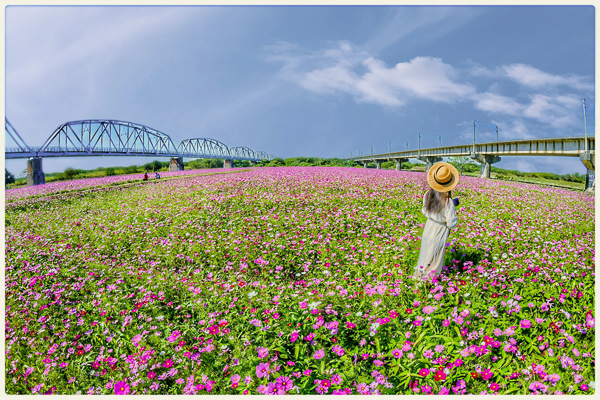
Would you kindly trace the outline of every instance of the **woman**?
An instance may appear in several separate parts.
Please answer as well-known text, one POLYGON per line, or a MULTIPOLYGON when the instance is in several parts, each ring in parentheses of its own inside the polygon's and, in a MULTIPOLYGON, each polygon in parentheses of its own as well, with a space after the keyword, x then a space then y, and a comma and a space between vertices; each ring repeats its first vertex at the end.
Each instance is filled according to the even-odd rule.
POLYGON ((416 280, 423 281, 427 279, 432 272, 439 274, 442 268, 446 243, 451 229, 455 227, 458 220, 455 214, 455 206, 451 196, 451 190, 457 185, 459 178, 458 171, 451 164, 440 162, 433 165, 428 172, 427 178, 430 188, 423 197, 423 204, 422 213, 428 217, 422 237, 419 258, 413 276, 416 280))

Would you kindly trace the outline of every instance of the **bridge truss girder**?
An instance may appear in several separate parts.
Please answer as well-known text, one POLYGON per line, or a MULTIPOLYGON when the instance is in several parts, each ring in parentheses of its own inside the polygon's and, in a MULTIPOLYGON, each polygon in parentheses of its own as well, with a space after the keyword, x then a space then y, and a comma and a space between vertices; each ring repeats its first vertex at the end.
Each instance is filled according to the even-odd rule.
POLYGON ((183 157, 206 158, 231 159, 230 149, 224 144, 218 140, 207 138, 193 138, 183 140, 179 145, 177 149, 179 155, 183 157))
POLYGON ((15 143, 19 147, 15 148, 5 148, 5 158, 14 158, 12 156, 18 156, 19 158, 24 156, 35 157, 35 151, 27 145, 18 133, 14 127, 10 123, 6 117, 5 120, 5 133, 7 133, 15 143))
POLYGON ((46 141, 37 153, 40 157, 54 155, 78 156, 93 155, 141 155, 169 157, 177 154, 176 147, 169 136, 152 128, 142 125, 124 121, 112 120, 84 120, 80 121, 71 121, 60 125, 46 141))

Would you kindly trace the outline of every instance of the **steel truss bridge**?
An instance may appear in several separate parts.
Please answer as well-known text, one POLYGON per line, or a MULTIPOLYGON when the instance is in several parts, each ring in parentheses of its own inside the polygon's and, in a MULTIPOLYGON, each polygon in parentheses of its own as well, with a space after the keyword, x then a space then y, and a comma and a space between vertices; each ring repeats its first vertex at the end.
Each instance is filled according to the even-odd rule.
POLYGON ((208 138, 201 138, 185 139, 176 146, 169 135, 144 125, 118 120, 84 120, 67 122, 59 126, 44 143, 41 147, 29 147, 6 118, 5 121, 5 133, 9 135, 18 146, 5 149, 5 159, 60 157, 115 156, 140 156, 182 158, 212 158, 228 160, 245 160, 255 162, 273 159, 277 156, 261 151, 254 151, 246 147, 229 147, 217 140, 208 138))

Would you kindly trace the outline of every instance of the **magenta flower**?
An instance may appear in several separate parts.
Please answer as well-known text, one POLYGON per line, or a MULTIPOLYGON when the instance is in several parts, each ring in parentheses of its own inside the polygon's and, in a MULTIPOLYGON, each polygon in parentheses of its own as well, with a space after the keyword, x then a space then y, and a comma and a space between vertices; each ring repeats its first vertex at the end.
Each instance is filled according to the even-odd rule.
POLYGON ((396 358, 401 358, 403 353, 402 352, 400 349, 396 348, 396 349, 392 351, 392 355, 396 358))
POLYGON ((497 392, 499 390, 500 386, 495 382, 490 385, 490 389, 495 392, 497 392))
POLYGON ((117 395, 126 395, 130 393, 130 386, 124 381, 120 381, 115 383, 114 388, 114 394, 117 395))
POLYGON ((343 381, 342 377, 341 376, 337 374, 333 374, 331 380, 334 385, 340 385, 343 381))
POLYGON ((587 391, 589 390, 589 386, 588 385, 584 383, 585 384, 580 385, 580 389, 583 391, 587 391))
POLYGON ((231 383, 234 384, 239 383, 241 378, 240 375, 236 375, 238 374, 231 376, 231 383))
POLYGON ((281 376, 276 379, 276 381, 275 385, 280 388, 281 388, 285 391, 288 391, 292 389, 293 385, 293 380, 289 377, 285 376, 281 376))
POLYGON ((291 335, 290 341, 293 343, 294 342, 298 339, 298 333, 297 331, 293 331, 291 335))
POLYGON ((490 369, 484 369, 481 373, 481 375, 482 379, 487 380, 491 379, 493 375, 493 371, 492 373, 490 369))
POLYGON ((208 333, 212 335, 219 333, 219 326, 215 324, 215 325, 210 326, 208 329, 208 333))
POLYGON ((323 349, 319 349, 321 350, 317 350, 313 355, 313 358, 316 360, 323 358, 325 353, 323 349))
POLYGON ((337 345, 335 346, 333 346, 332 351, 339 356, 343 356, 345 353, 345 351, 341 346, 337 345))
POLYGON ((423 377, 424 377, 428 376, 430 372, 429 369, 421 368, 423 369, 420 369, 418 374, 423 377))
POLYGON ((446 319, 445 319, 442 324, 443 324, 444 327, 446 327, 450 325, 450 320, 446 319))
POLYGON ((270 364, 268 363, 260 363, 256 368, 256 374, 258 378, 266 377, 268 378, 270 374, 270 369, 269 371, 270 364))
POLYGON ((520 325, 521 328, 526 329, 530 328, 531 326, 531 322, 529 320, 525 319, 523 320, 521 320, 520 325))
POLYGON ((173 365, 173 361, 171 359, 167 359, 163 364, 164 369, 165 368, 169 368, 173 365))
POLYGON ((153 379, 156 375, 155 372, 151 371, 149 372, 148 372, 147 376, 149 379, 153 379))
POLYGON ((258 357, 262 359, 263 358, 265 358, 268 354, 269 351, 268 348, 264 348, 259 346, 257 350, 258 352, 258 357))

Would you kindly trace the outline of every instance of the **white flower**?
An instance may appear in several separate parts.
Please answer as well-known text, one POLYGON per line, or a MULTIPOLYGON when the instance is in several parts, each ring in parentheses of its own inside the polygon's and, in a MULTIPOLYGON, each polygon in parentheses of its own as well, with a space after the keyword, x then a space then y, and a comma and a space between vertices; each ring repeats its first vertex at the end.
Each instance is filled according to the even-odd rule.
POLYGON ((356 316, 360 317, 364 314, 362 312, 358 312, 357 311, 356 316))
POLYGON ((248 293, 248 297, 251 298, 257 295, 257 292, 253 291, 252 291, 248 293))
POLYGON ((320 302, 313 302, 308 305, 308 306, 310 310, 316 309, 319 305, 320 304, 322 303, 320 302))
POLYGON ((380 325, 380 324, 376 322, 372 324, 370 328, 372 330, 376 330, 380 325))

